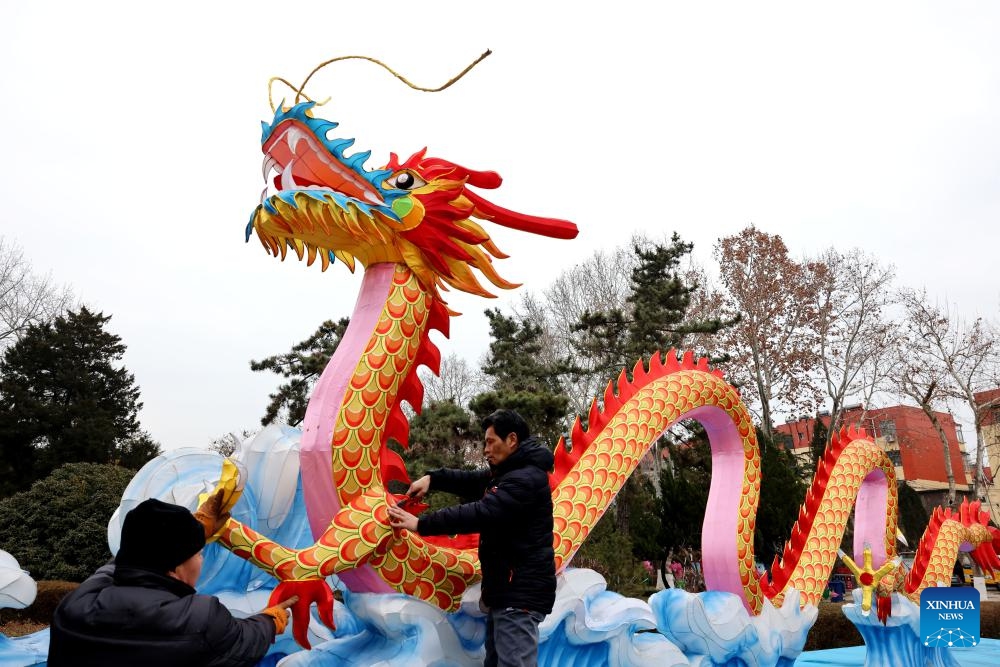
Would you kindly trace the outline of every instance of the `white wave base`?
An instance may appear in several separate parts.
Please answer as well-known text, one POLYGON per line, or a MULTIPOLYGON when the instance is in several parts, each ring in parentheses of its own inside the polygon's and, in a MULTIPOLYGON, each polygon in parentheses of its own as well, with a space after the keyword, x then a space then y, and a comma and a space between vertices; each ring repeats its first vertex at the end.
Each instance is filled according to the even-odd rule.
POLYGON ((28 572, 22 569, 16 559, 5 551, 0 550, 0 608, 22 609, 30 605, 34 600, 37 594, 37 585, 28 572))
MULTIPOLYGON (((791 665, 802 651, 809 630, 818 615, 815 607, 799 608, 798 593, 790 592, 780 610, 767 603, 761 615, 751 616, 734 594, 717 592, 689 593, 676 589, 661 590, 646 602, 607 591, 605 580, 592 570, 569 568, 559 576, 555 607, 540 626, 539 664, 555 666, 744 666, 791 665)), ((469 588, 457 613, 447 613, 428 603, 402 594, 351 593, 333 576, 328 583, 342 591, 344 600, 335 602, 336 631, 327 630, 314 611, 308 634, 312 649, 305 651, 292 640, 291 627, 278 639, 260 665, 285 667, 332 665, 366 667, 374 665, 466 666, 481 665, 484 655, 485 617, 478 609, 479 587, 469 588)), ((284 545, 299 548, 312 544, 299 475, 299 429, 273 425, 240 447, 234 456, 246 470, 245 490, 233 513, 238 520, 284 545)), ((195 509, 198 494, 213 488, 224 460, 217 453, 194 449, 174 450, 146 464, 129 485, 107 531, 112 553, 117 551, 124 514, 144 499, 154 497, 195 509)), ((197 586, 199 592, 218 596, 237 616, 248 616, 266 607, 275 579, 213 543, 205 548, 205 566, 197 586)), ((48 630, 14 640, 0 636, 0 667, 36 664, 39 643, 47 647, 48 630)))
MULTIPOLYGON (((22 569, 16 559, 5 551, 0 550, 0 609, 23 609, 31 605, 37 594, 37 585, 28 572, 22 569)), ((19 667, 23 665, 31 665, 43 660, 47 654, 48 631, 47 629, 27 637, 10 639, 0 633, 0 667, 19 667)))

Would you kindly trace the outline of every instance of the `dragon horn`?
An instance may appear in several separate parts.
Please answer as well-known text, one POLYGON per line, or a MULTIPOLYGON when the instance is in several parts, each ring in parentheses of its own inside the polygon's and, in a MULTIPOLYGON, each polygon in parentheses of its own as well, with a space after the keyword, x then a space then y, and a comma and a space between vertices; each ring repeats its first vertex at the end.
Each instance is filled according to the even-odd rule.
MULTIPOLYGON (((574 223, 558 219, 546 218, 519 213, 503 208, 488 201, 467 189, 464 194, 474 205, 481 217, 506 227, 554 238, 567 239, 575 238, 578 233, 578 228, 574 223)), ((470 178, 469 183, 474 185, 474 181, 470 178)))

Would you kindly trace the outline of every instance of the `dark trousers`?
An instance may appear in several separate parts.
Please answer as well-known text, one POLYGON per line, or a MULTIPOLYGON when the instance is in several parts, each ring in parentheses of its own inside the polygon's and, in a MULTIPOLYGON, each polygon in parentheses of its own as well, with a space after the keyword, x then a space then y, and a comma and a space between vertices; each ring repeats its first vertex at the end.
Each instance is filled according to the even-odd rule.
POLYGON ((486 637, 485 643, 486 653, 484 667, 537 667, 539 634, 538 627, 545 616, 539 612, 520 609, 506 608, 490 610, 487 616, 486 637))

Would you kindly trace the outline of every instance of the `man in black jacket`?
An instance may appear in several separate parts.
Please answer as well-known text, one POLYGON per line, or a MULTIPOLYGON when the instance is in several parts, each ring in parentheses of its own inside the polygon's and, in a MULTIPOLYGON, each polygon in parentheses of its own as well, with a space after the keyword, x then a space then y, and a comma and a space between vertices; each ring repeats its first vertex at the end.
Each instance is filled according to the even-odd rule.
POLYGON ((194 587, 202 569, 202 552, 206 539, 223 526, 228 517, 217 514, 221 493, 203 504, 196 519, 186 508, 153 499, 144 501, 126 515, 122 528, 121 545, 113 564, 105 565, 61 601, 54 614, 50 628, 49 667, 105 667, 115 665, 137 665, 143 667, 238 667, 255 665, 266 654, 276 635, 284 631, 288 618, 287 608, 298 599, 293 597, 246 619, 235 619, 216 597, 196 594, 194 587), (216 513, 202 511, 214 501, 216 513))
POLYGON ((412 498, 421 498, 432 488, 479 500, 425 514, 418 518, 399 507, 389 508, 390 522, 395 528, 403 528, 425 535, 479 533, 479 557, 482 571, 481 606, 487 614, 485 667, 537 665, 538 625, 553 608, 556 584, 553 544, 553 508, 547 473, 553 468, 554 458, 550 451, 530 437, 528 426, 522 417, 512 410, 499 410, 484 420, 485 438, 484 452, 489 465, 489 470, 469 471, 449 469, 435 470, 413 482, 407 494, 412 498))

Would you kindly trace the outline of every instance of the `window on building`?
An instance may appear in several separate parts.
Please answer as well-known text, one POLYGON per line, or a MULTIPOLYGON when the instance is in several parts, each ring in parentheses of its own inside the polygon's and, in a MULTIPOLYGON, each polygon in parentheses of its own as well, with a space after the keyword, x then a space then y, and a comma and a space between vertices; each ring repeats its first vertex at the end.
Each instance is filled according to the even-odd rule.
POLYGON ((878 428, 880 433, 886 442, 896 442, 897 439, 896 426, 893 420, 884 420, 879 422, 878 428))
POLYGON ((963 432, 961 424, 956 424, 956 431, 957 439, 958 443, 963 444, 965 443, 963 432))
POLYGON ((898 450, 891 450, 886 452, 888 457, 895 467, 898 467, 902 466, 900 451, 898 450))

